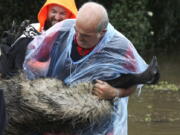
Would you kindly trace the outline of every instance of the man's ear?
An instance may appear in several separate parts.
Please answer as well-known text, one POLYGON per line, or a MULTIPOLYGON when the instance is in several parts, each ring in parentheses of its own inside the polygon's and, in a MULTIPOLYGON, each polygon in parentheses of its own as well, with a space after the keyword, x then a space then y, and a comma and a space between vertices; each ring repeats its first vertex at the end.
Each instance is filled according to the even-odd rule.
POLYGON ((105 33, 107 30, 105 29, 101 32, 105 33))
POLYGON ((103 37, 107 30, 105 29, 101 31, 99 35, 101 35, 98 37, 103 37))

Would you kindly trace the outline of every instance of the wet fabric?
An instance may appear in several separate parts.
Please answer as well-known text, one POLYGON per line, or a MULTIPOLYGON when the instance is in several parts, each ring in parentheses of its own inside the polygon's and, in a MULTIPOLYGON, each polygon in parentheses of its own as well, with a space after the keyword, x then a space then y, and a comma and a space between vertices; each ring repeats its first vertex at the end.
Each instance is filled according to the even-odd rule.
MULTIPOLYGON (((98 79, 103 80, 113 79, 118 77, 122 74, 134 73, 138 73, 144 71, 147 65, 137 52, 130 41, 119 32, 110 24, 108 24, 107 31, 104 36, 101 40, 89 54, 85 56, 81 59, 77 61, 73 61, 71 57, 72 44, 75 33, 74 27, 75 21, 71 19, 62 22, 55 25, 50 29, 42 36, 37 37, 31 44, 41 44, 38 48, 27 56, 24 65, 24 69, 27 74, 28 78, 33 79, 43 76, 44 77, 50 77, 57 78, 64 81, 66 84, 70 85, 77 84, 77 83, 90 81, 98 79), (37 71, 27 64, 31 59, 36 59, 39 54, 39 50, 45 46, 46 46, 46 40, 50 38, 51 37, 56 40, 49 42, 49 45, 52 46, 52 50, 50 52, 50 56, 51 60, 49 66, 47 66, 47 69, 41 72, 37 71)), ((109 132, 113 132, 113 135, 127 135, 127 111, 128 97, 120 98, 114 102, 114 111, 111 118, 112 119, 104 120, 100 126, 94 126, 88 127, 84 132, 82 128, 82 130, 78 132, 84 135, 105 135, 109 133, 109 132)))

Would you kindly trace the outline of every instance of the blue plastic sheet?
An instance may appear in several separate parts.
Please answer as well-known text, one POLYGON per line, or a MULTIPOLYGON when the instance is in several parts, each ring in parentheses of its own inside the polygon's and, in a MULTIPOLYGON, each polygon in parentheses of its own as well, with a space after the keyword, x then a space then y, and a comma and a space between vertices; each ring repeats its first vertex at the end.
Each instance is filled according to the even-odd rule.
MULTIPOLYGON (((90 81, 98 79, 103 80, 113 79, 120 76, 122 74, 134 73, 138 73, 143 71, 148 67, 144 60, 140 57, 138 53, 130 41, 113 27, 111 24, 108 24, 107 31, 104 36, 95 48, 88 55, 77 61, 73 61, 71 57, 72 42, 74 38, 75 32, 74 28, 75 20, 65 20, 64 22, 58 23, 41 36, 37 37, 31 42, 29 46, 36 46, 35 49, 30 50, 25 60, 24 69, 29 79, 34 79, 40 77, 50 77, 57 78, 63 81, 67 84, 72 85, 77 83, 90 81), (40 60, 39 56, 42 52, 42 50, 47 48, 47 49, 51 48, 48 55, 49 64, 45 68, 40 71, 32 67, 28 62, 32 60, 40 60), (49 47, 47 47, 47 40, 48 42, 49 47)), ((123 98, 119 98, 114 104, 114 112, 112 112, 112 116, 110 121, 104 121, 99 129, 90 126, 88 131, 81 133, 84 135, 106 135, 111 129, 114 135, 127 135, 127 114, 128 97, 123 98)))

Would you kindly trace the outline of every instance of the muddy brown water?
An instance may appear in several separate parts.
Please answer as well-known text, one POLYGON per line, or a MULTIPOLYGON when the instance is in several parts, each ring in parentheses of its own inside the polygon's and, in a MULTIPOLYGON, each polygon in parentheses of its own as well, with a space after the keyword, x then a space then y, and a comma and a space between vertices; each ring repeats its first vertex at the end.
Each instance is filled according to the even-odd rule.
MULTIPOLYGON (((148 89, 143 89, 141 95, 138 97, 136 93, 132 95, 129 99, 129 107, 128 105, 129 113, 129 120, 128 129, 129 135, 180 135, 180 91, 175 91, 169 90, 163 91, 148 89)), ((180 89, 180 71, 179 73, 180 65, 180 56, 176 53, 172 53, 174 54, 161 54, 157 56, 160 68, 161 74, 161 81, 167 81, 171 83, 176 84, 180 89)), ((150 57, 146 59, 150 60, 152 58, 150 57)))
POLYGON ((153 91, 149 89, 143 89, 143 90, 140 96, 134 95, 130 97, 129 102, 129 135, 180 135, 180 92, 166 91, 153 91))

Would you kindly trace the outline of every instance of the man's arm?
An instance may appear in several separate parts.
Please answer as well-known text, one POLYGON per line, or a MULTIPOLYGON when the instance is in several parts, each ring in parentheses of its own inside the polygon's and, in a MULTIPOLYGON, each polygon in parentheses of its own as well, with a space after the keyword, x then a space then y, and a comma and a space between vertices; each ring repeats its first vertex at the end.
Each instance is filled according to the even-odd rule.
POLYGON ((34 72, 41 72, 47 70, 48 67, 50 62, 50 57, 49 60, 44 62, 41 62, 35 59, 30 59, 27 63, 28 67, 34 72))
POLYGON ((117 88, 113 87, 106 82, 99 80, 97 80, 94 86, 93 93, 101 99, 112 99, 116 97, 125 97, 130 95, 136 90, 131 87, 126 89, 124 88, 117 88))

